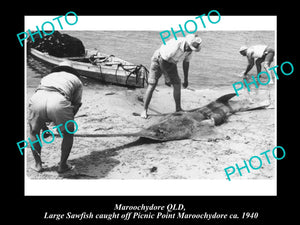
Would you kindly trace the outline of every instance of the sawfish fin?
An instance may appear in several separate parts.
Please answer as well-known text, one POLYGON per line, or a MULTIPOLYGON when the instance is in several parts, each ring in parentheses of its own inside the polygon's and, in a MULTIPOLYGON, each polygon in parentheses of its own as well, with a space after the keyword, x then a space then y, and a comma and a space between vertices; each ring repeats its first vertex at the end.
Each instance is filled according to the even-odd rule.
POLYGON ((220 140, 226 140, 230 139, 230 137, 224 134, 217 131, 213 127, 209 126, 203 126, 203 127, 193 134, 190 138, 191 140, 196 141, 203 141, 212 142, 216 142, 220 140))
POLYGON ((215 131, 213 121, 211 120, 204 120, 200 122, 198 126, 194 131, 190 139, 197 141, 205 141, 213 137, 214 136, 218 136, 218 133, 215 131))
POLYGON ((214 129, 208 127, 204 129, 202 129, 196 132, 192 135, 190 139, 194 140, 195 141, 206 141, 221 140, 225 138, 224 135, 218 132, 214 129))
POLYGON ((217 102, 226 104, 224 103, 226 103, 232 98, 237 95, 234 93, 229 93, 231 94, 227 94, 220 97, 215 101, 217 102))

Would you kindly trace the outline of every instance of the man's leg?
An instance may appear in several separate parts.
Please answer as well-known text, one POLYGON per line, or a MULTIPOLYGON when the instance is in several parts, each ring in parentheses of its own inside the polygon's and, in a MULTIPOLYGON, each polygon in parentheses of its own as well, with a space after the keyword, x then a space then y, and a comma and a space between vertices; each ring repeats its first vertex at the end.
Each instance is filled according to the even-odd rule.
MULTIPOLYGON (((258 58, 255 63, 256 63, 257 72, 257 76, 261 71, 261 63, 264 61, 265 57, 261 57, 263 58, 258 58)), ((260 90, 259 88, 255 88, 254 91, 256 95, 258 95, 260 91, 260 90)), ((258 87, 261 85, 259 84, 261 83, 257 82, 258 87)))
POLYGON ((259 74, 261 71, 261 64, 264 60, 264 57, 260 58, 258 58, 255 63, 256 65, 257 70, 257 74, 259 74))
POLYGON ((61 145, 61 156, 58 168, 58 172, 61 173, 65 172, 73 168, 67 164, 67 160, 70 154, 73 144, 73 134, 68 133, 68 131, 72 133, 74 130, 74 123, 70 122, 66 123, 70 120, 74 120, 74 106, 72 106, 71 102, 66 99, 61 94, 57 93, 52 93, 52 98, 48 99, 47 106, 47 113, 49 120, 53 121, 56 125, 62 134, 63 138, 61 145), (67 128, 66 124, 67 123, 67 128))
POLYGON ((270 80, 269 84, 273 84, 274 83, 273 80, 273 76, 275 80, 275 75, 272 76, 273 72, 273 71, 268 69, 270 69, 270 66, 274 59, 275 51, 271 48, 267 48, 268 52, 265 58, 265 60, 263 64, 263 65, 265 69, 270 75, 270 80))
POLYGON ((153 84, 151 84, 149 83, 145 94, 144 103, 144 110, 141 114, 141 117, 146 119, 148 116, 148 107, 150 103, 153 93, 153 92, 155 89, 157 83, 153 84))
POLYGON ((173 96, 175 101, 176 111, 176 112, 181 111, 182 111, 181 104, 181 85, 180 83, 178 84, 173 84, 173 96))
POLYGON ((61 173, 65 172, 72 168, 72 167, 67 164, 67 160, 71 151, 73 144, 73 134, 70 134, 66 132, 64 132, 63 135, 63 139, 61 147, 61 157, 59 165, 58 172, 61 173))
POLYGON ((166 86, 171 87, 172 83, 171 85, 171 81, 167 73, 162 74, 164 75, 165 81, 165 85, 168 85, 166 86))
POLYGON ((269 84, 273 84, 274 82, 273 81, 273 77, 275 77, 275 75, 273 76, 272 77, 273 71, 268 69, 270 69, 270 62, 266 62, 266 60, 263 64, 264 67, 266 71, 269 75, 270 76, 270 80, 269 84))
MULTIPOLYGON (((43 130, 47 130, 46 121, 48 121, 48 119, 45 112, 46 104, 48 96, 48 93, 44 91, 38 91, 30 98, 28 108, 29 108, 28 113, 29 136, 30 139, 33 144, 32 144, 31 148, 33 156, 35 161, 35 165, 31 166, 31 168, 38 172, 42 172, 43 168, 42 167, 41 152, 42 144, 42 140, 40 134, 40 132, 43 128, 43 130), (38 141, 38 137, 39 139, 41 141, 38 141)), ((46 138, 45 132, 43 138, 46 138)))
POLYGON ((151 64, 149 69, 148 86, 145 94, 144 101, 144 109, 142 113, 141 112, 141 117, 145 119, 148 117, 148 107, 152 98, 153 92, 155 90, 158 80, 160 77, 162 73, 160 67, 160 63, 161 59, 159 59, 159 56, 156 56, 157 52, 155 52, 153 58, 152 56, 151 64))
POLYGON ((173 95, 175 102, 175 108, 176 112, 181 111, 182 111, 181 104, 181 80, 178 74, 177 65, 172 63, 167 63, 167 65, 165 65, 165 70, 168 75, 173 86, 173 95))
MULTIPOLYGON (((35 142, 32 147, 31 145, 31 149, 35 162, 35 166, 34 164, 31 168, 36 171, 38 172, 42 172, 43 167, 42 169, 41 152, 41 146, 39 142, 35 142)), ((29 137, 32 142, 38 141, 37 140, 37 134, 41 141, 40 134, 41 127, 44 125, 39 120, 35 120, 30 122, 29 123, 30 130, 29 135, 29 137)))

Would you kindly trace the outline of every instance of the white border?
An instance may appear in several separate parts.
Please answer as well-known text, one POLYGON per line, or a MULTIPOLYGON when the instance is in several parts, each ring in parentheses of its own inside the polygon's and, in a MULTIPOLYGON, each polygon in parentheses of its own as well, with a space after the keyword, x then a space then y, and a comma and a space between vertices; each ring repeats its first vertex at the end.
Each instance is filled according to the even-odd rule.
MULTIPOLYGON (((47 195, 68 196, 75 196, 79 195, 86 196, 94 195, 103 196, 132 196, 140 196, 144 195, 155 196, 174 196, 178 195, 187 196, 200 196, 210 195, 214 196, 227 195, 237 196, 252 195, 272 196, 277 195, 277 171, 273 180, 226 180, 224 175, 224 180, 107 180, 103 179, 91 180, 37 180, 29 179, 26 174, 27 161, 26 158, 27 151, 24 151, 25 164, 24 162, 25 191, 24 193, 27 197, 36 195, 41 196, 47 195)), ((78 22, 72 26, 67 25, 62 18, 64 30, 159 30, 157 31, 169 30, 172 26, 175 31, 179 24, 183 25, 187 20, 194 19, 197 15, 193 16, 78 16, 78 22)), ((277 16, 222 16, 219 24, 214 24, 206 23, 207 27, 199 30, 205 31, 222 30, 270 30, 275 31, 275 46, 277 46, 277 16)), ((40 25, 46 21, 50 21, 57 16, 25 16, 25 30, 29 29, 36 30, 35 26, 40 25)), ((25 65, 24 69, 25 73, 24 83, 25 97, 25 104, 27 105, 26 91, 27 89, 27 74, 26 53, 25 55, 25 65)), ((275 124, 276 128, 275 137, 275 143, 277 143, 277 124, 276 120, 277 116, 277 112, 275 109, 275 124)), ((277 82, 274 88, 277 96, 277 82)), ((26 108, 25 106, 25 121, 27 121, 26 108)), ((27 137, 25 126, 24 128, 25 137, 27 137)), ((277 110, 277 101, 275 101, 275 106, 277 110)), ((275 165, 275 171, 277 168, 277 161, 275 165)), ((59 30, 57 24, 56 29, 59 30)))
MULTIPOLYGON (((154 30, 159 31, 170 30, 172 26, 175 31, 179 30, 179 23, 184 30, 184 25, 187 20, 194 20, 198 26, 198 31, 229 30, 239 30, 243 31, 248 30, 276 30, 276 16, 221 16, 221 20, 217 24, 213 24, 208 21, 207 17, 202 17, 206 27, 204 29, 200 19, 195 19, 197 15, 193 16, 78 16, 78 20, 76 24, 72 25, 68 25, 65 21, 64 16, 60 19, 63 29, 64 30, 154 30)), ((36 27, 37 25, 42 32, 41 27, 44 22, 48 21, 52 22, 56 30, 62 30, 58 24, 57 20, 53 21, 54 18, 59 17, 54 15, 55 16, 25 16, 25 30, 31 29, 33 31, 37 30, 36 27)), ((217 16, 211 16, 211 21, 217 21, 217 16)), ((49 25, 45 26, 45 30, 52 27, 49 25)), ((74 19, 70 19, 70 23, 75 21, 74 19)))
POLYGON ((107 180, 103 179, 95 180, 33 180, 26 177, 25 182, 25 195, 32 196, 42 196, 46 195, 65 196, 145 196, 221 196, 225 195, 234 196, 275 196, 277 192, 276 183, 276 179, 270 180, 233 180, 229 181, 225 180, 225 172, 224 174, 224 180, 107 180))

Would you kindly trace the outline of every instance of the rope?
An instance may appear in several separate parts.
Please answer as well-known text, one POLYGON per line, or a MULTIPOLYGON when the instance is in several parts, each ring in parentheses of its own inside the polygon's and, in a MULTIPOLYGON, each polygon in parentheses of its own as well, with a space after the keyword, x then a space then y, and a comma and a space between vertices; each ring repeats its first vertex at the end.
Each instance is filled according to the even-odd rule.
POLYGON ((117 64, 117 67, 115 72, 116 82, 117 84, 118 82, 117 76, 117 72, 118 70, 120 65, 123 65, 121 64, 117 64))
MULTIPOLYGON (((142 74, 141 69, 145 71, 144 75, 142 82, 142 87, 144 87, 145 79, 148 86, 148 76, 149 72, 147 68, 141 64, 136 66, 132 68, 126 68, 126 66, 135 66, 133 65, 128 65, 120 63, 118 63, 115 71, 116 83, 118 83, 117 73, 120 67, 125 71, 129 73, 126 78, 125 84, 127 85, 130 76, 135 75, 136 77, 136 84, 138 84, 139 79, 141 75, 142 74)), ((89 59, 90 63, 99 67, 100 72, 100 76, 98 78, 102 79, 104 82, 103 75, 101 66, 101 62, 102 63, 106 62, 109 58, 114 57, 114 55, 110 55, 108 56, 102 60, 96 60, 95 58, 91 57, 89 59)))
POLYGON ((141 64, 136 66, 133 68, 127 68, 123 67, 127 65, 125 65, 121 64, 117 66, 121 66, 123 70, 130 73, 127 76, 126 81, 125 83, 127 84, 130 77, 131 76, 134 74, 136 77, 136 85, 138 82, 141 74, 140 70, 143 69, 145 72, 145 77, 143 79, 142 83, 142 87, 144 87, 144 82, 146 77, 146 82, 148 85, 148 74, 149 72, 147 68, 141 64))
POLYGON ((105 82, 105 78, 104 80, 102 70, 101 64, 96 65, 99 67, 100 76, 97 77, 102 81, 105 82))

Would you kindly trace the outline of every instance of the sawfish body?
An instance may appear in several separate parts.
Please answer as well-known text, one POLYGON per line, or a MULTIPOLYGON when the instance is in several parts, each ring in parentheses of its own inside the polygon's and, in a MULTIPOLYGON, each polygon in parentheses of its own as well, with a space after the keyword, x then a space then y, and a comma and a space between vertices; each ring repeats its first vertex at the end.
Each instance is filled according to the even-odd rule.
POLYGON ((237 95, 234 92, 223 96, 203 107, 183 112, 177 112, 165 116, 155 124, 147 128, 135 133, 102 134, 75 134, 75 136, 88 137, 105 137, 128 136, 135 136, 160 141, 165 141, 187 139, 195 137, 208 137, 214 133, 213 129, 211 125, 215 125, 217 126, 223 124, 231 114, 240 111, 252 110, 266 107, 270 104, 264 104, 264 103, 248 105, 240 102, 228 101, 233 97, 237 95), (207 121, 211 121, 210 125, 204 122, 207 121))
POLYGON ((246 106, 238 102, 229 102, 230 99, 237 95, 234 93, 223 96, 203 107, 193 110, 186 112, 179 112, 171 114, 165 117, 157 123, 145 129, 140 132, 140 136, 143 137, 155 140, 164 141, 186 139, 197 137, 202 137, 211 135, 215 134, 212 128, 212 125, 220 125, 224 123, 230 115, 236 112, 250 110, 263 107, 257 105, 250 107, 251 106, 246 106), (209 123, 204 123, 205 121, 209 121, 209 123))

